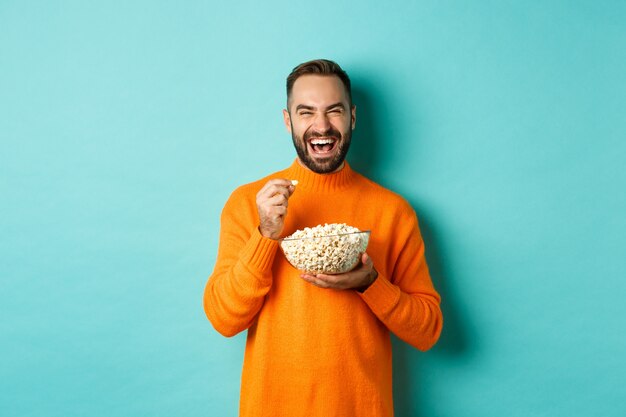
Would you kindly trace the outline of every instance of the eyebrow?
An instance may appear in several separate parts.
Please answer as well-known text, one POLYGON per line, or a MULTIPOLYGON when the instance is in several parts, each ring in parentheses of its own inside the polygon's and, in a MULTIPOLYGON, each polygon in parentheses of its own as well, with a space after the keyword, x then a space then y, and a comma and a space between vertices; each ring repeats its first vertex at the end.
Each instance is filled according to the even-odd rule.
MULTIPOLYGON (((317 109, 313 106, 311 106, 303 104, 299 104, 295 109, 296 111, 301 110, 314 110, 317 109)), ((325 110, 329 110, 338 107, 345 110, 345 106, 342 102, 338 102, 327 106, 325 110)))

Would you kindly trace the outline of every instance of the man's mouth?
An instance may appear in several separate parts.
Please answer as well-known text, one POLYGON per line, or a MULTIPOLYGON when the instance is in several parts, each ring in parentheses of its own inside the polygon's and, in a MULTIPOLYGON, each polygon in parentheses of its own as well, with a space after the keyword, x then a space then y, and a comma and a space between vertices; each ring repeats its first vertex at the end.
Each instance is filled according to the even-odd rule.
POLYGON ((309 146, 311 150, 314 154, 322 156, 330 154, 335 148, 338 141, 335 137, 316 137, 308 141, 309 146))

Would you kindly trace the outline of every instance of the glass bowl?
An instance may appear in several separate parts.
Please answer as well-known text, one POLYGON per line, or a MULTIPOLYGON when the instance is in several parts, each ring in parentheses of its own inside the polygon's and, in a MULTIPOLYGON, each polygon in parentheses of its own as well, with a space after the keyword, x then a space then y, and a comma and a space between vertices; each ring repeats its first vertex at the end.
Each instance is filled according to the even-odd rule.
POLYGON ((287 237, 279 240, 282 251, 289 263, 298 270, 305 272, 317 274, 339 274, 347 272, 356 267, 360 261, 361 256, 368 246, 370 231, 363 231, 329 235, 318 237, 292 238, 287 237))

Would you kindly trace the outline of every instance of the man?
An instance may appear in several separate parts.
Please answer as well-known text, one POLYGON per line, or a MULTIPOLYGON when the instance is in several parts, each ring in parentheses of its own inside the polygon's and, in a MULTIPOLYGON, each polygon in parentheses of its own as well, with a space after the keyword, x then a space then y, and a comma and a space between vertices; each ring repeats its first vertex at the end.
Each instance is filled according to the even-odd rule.
POLYGON ((235 190, 223 208, 217 262, 204 292, 204 306, 208 319, 221 334, 229 337, 248 329, 241 385, 240 416, 328 417, 333 416, 393 416, 392 371, 390 331, 420 350, 429 349, 438 339, 442 326, 440 299, 432 284, 424 256, 424 246, 413 209, 403 198, 354 172, 345 160, 356 121, 356 108, 352 102, 350 78, 335 62, 317 59, 297 66, 287 78, 287 109, 283 110, 284 121, 297 152, 297 158, 290 167, 235 190), (293 268, 280 252, 278 239, 305 227, 311 227, 325 223, 343 223, 372 232, 368 248, 356 269, 341 275, 306 274, 293 268))

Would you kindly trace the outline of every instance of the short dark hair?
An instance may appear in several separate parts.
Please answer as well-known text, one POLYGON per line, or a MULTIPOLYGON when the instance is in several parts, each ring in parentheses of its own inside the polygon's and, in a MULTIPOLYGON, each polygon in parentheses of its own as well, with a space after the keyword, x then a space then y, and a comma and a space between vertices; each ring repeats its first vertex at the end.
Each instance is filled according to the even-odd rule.
POLYGON ((352 104, 351 83, 347 74, 338 64, 333 61, 325 59, 316 59, 300 64, 294 68, 287 78, 286 87, 288 104, 290 98, 293 86, 296 80, 301 76, 310 74, 328 76, 337 76, 342 82, 346 91, 351 106, 352 104))

